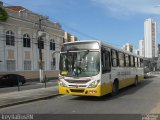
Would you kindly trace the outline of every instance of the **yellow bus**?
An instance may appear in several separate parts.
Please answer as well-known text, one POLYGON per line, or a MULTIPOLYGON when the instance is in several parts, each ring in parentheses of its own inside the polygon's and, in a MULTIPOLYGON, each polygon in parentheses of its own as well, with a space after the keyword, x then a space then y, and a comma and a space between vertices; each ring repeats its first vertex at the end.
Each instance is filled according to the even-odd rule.
POLYGON ((102 96, 106 94, 111 93, 112 95, 116 95, 118 93, 119 89, 126 87, 133 84, 137 85, 140 80, 143 80, 144 76, 143 73, 143 58, 139 56, 134 54, 117 48, 107 44, 102 43, 101 41, 93 40, 89 40, 85 41, 80 41, 65 43, 60 53, 60 65, 59 69, 60 69, 58 86, 59 90, 59 94, 65 94, 81 96, 102 96))

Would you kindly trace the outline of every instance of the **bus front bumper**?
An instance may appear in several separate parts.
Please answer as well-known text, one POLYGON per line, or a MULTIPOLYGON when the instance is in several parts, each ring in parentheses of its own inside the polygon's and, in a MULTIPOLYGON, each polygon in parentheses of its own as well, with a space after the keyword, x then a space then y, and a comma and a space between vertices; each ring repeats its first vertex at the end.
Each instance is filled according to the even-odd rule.
POLYGON ((60 85, 59 86, 59 94, 66 94, 70 95, 85 96, 95 96, 99 97, 97 96, 102 96, 111 92, 112 91, 112 87, 111 83, 107 83, 109 84, 98 85, 97 87, 93 88, 74 88, 64 87, 60 85))
POLYGON ((64 87, 60 85, 59 86, 59 94, 66 94, 70 95, 85 96, 101 96, 101 88, 102 87, 98 86, 95 88, 72 88, 64 87))

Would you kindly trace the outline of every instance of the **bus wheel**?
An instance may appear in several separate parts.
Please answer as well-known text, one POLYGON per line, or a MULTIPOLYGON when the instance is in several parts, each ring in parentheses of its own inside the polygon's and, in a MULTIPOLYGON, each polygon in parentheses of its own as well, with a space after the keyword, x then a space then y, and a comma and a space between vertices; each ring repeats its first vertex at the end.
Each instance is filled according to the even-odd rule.
POLYGON ((137 86, 138 84, 138 76, 136 76, 135 79, 135 81, 134 85, 137 86))
POLYGON ((118 82, 119 81, 114 81, 112 89, 112 96, 114 96, 118 94, 119 87, 118 82))

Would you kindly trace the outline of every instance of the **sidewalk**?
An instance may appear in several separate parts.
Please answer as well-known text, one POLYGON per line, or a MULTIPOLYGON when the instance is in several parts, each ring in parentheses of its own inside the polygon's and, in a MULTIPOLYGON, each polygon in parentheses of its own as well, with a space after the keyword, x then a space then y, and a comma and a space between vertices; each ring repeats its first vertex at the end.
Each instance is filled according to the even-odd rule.
POLYGON ((58 96, 58 87, 56 86, 51 87, 43 88, 33 89, 21 91, 17 91, 8 93, 0 94, 0 108, 8 107, 9 106, 16 105, 20 104, 34 101, 39 100, 45 99, 56 96, 57 94, 58 96))

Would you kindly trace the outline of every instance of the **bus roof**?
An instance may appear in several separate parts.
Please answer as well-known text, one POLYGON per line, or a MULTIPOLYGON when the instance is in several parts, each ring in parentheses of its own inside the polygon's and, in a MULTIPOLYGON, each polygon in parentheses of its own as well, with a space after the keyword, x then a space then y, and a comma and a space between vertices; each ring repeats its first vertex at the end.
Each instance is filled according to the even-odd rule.
POLYGON ((109 44, 107 44, 99 40, 83 40, 81 41, 77 41, 64 43, 64 45, 78 43, 82 43, 93 42, 97 42, 101 45, 99 46, 102 46, 112 49, 125 53, 129 54, 130 55, 137 56, 135 57, 145 58, 143 57, 130 52, 124 50, 113 46, 109 44))

